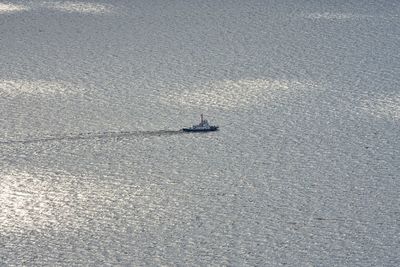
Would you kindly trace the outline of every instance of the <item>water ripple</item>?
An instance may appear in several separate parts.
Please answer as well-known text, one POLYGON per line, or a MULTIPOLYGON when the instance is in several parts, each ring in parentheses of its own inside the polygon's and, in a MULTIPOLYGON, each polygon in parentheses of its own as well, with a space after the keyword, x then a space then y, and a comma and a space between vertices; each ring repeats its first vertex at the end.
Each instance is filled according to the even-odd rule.
POLYGON ((39 143, 57 141, 63 141, 88 140, 108 138, 138 137, 164 136, 174 135, 179 134, 185 133, 181 130, 155 130, 153 131, 130 131, 108 132, 104 132, 92 133, 94 132, 65 135, 52 136, 37 138, 33 138, 21 140, 8 140, 0 141, 0 144, 6 145, 7 144, 16 144, 20 143, 22 144, 39 143))
POLYGON ((161 101, 172 106, 186 106, 194 108, 201 107, 211 107, 225 110, 229 110, 241 108, 245 108, 270 101, 277 95, 285 91, 298 92, 315 87, 315 84, 309 81, 268 80, 266 79, 245 79, 241 80, 228 80, 212 82, 206 84, 202 84, 190 89, 186 89, 182 91, 171 90, 168 94, 161 97, 161 101))

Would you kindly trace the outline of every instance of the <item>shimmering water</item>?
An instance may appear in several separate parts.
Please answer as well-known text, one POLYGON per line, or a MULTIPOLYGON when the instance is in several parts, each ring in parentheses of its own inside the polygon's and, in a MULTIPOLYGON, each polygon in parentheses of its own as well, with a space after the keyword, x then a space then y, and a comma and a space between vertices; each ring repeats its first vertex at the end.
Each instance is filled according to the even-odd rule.
POLYGON ((400 4, 396 1, 270 1, 182 1, 38 1, 1 1, 0 9, 0 265, 83 265, 278 266, 398 266, 400 262, 400 154, 400 4), (221 131, 205 134, 187 134, 178 130, 197 122, 201 112, 212 122, 219 125, 221 131))

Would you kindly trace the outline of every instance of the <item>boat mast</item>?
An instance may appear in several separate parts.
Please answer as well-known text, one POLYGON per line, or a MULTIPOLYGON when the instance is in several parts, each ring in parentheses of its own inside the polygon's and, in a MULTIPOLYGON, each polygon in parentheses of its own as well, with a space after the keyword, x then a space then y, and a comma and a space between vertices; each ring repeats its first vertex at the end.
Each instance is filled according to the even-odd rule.
POLYGON ((203 114, 201 114, 201 124, 203 124, 203 114))

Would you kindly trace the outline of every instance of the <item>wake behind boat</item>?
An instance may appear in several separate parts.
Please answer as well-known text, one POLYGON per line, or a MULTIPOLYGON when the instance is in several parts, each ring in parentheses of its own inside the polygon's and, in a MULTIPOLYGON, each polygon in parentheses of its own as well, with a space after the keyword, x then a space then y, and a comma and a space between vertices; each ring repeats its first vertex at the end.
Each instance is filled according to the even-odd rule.
POLYGON ((181 129, 185 132, 204 132, 213 131, 217 131, 219 127, 218 126, 214 126, 209 124, 208 121, 203 118, 203 114, 201 114, 201 120, 199 124, 197 125, 193 125, 192 127, 186 128, 181 129))

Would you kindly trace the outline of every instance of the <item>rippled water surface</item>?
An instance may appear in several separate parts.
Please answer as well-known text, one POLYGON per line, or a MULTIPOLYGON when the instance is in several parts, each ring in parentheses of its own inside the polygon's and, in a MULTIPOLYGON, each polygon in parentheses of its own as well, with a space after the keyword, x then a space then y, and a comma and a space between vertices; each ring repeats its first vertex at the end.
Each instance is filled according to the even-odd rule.
POLYGON ((83 265, 274 266, 400 266, 400 122, 400 4, 396 1, 235 1, 183 1, 41 1, 0 1, 0 265, 83 265), (188 134, 179 130, 198 121, 200 112, 219 127, 221 131, 204 134, 188 134))

